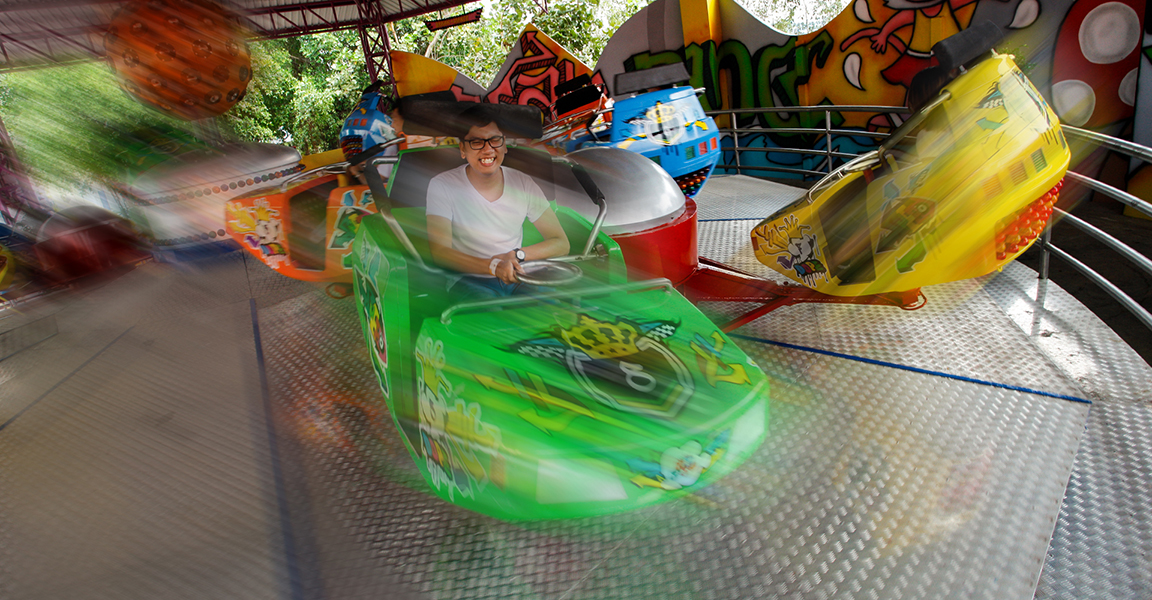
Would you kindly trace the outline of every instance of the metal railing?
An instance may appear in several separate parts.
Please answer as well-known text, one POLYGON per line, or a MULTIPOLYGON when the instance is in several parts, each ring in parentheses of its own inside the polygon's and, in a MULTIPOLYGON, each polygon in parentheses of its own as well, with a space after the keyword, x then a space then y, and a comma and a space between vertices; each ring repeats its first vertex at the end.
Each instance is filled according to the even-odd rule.
POLYGON ((825 149, 748 146, 744 147, 739 146, 740 135, 761 135, 770 130, 763 128, 732 127, 718 129, 721 135, 731 135, 733 142, 732 146, 722 150, 733 152, 734 164, 724 164, 724 168, 735 169, 739 175, 743 170, 779 172, 805 176, 823 176, 831 173, 834 168, 833 158, 849 159, 856 158, 856 154, 833 151, 833 136, 870 137, 881 141, 891 134, 858 130, 832 128, 833 113, 858 112, 890 115, 895 125, 899 125, 908 111, 906 107, 886 106, 821 105, 817 106, 795 106, 707 111, 707 115, 713 117, 728 115, 733 123, 741 116, 771 113, 824 113, 824 127, 772 128, 770 132, 821 135, 825 141, 825 149), (741 152, 780 153, 824 155, 826 170, 822 171, 784 167, 741 165, 741 152))
MULTIPOLYGON (((1042 255, 1039 276, 1041 281, 1046 281, 1048 277, 1049 256, 1054 255, 1063 260, 1110 295, 1130 312, 1148 328, 1152 331, 1152 314, 1113 283, 1051 242, 1051 222, 1041 238, 1042 255)), ((1063 221, 1067 222, 1101 242, 1152 277, 1152 261, 1128 245, 1089 223, 1062 210, 1054 209, 1063 221)), ((1067 125, 1062 125, 1066 138, 1081 140, 1152 164, 1152 149, 1117 138, 1067 125)), ((1066 176, 1068 180, 1082 185, 1094 191, 1119 201, 1152 218, 1152 204, 1128 193, 1084 175, 1069 170, 1066 176)))
MULTIPOLYGON (((732 122, 740 115, 774 112, 824 112, 824 127, 770 129, 774 133, 804 133, 822 135, 825 141, 825 149, 803 148, 744 147, 739 146, 740 135, 763 134, 770 130, 763 128, 733 127, 719 129, 720 135, 731 135, 733 143, 724 150, 732 152, 733 163, 721 165, 740 174, 744 171, 771 171, 822 177, 833 171, 833 158, 853 159, 860 155, 833 151, 833 136, 873 137, 879 140, 888 137, 888 133, 836 129, 832 128, 832 112, 869 112, 879 114, 902 115, 908 111, 902 107, 876 106, 830 106, 799 106, 708 111, 708 116, 732 115, 732 122), (782 167, 741 165, 740 155, 744 152, 782 152, 825 156, 826 172, 782 167)), ((1112 282, 1051 242, 1052 220, 1045 230, 1040 241, 1041 254, 1039 279, 1047 282, 1050 255, 1065 261, 1081 274, 1104 290, 1152 331, 1152 314, 1112 282)), ((1097 240, 1152 277, 1152 260, 1122 241, 1077 217, 1057 208, 1054 212, 1063 220, 1097 240)), ((1068 140, 1077 140, 1129 156, 1152 164, 1152 148, 1084 129, 1064 125, 1063 130, 1068 140)), ((1117 188, 1070 170, 1067 174, 1067 180, 1119 201, 1152 218, 1152 204, 1117 188)))

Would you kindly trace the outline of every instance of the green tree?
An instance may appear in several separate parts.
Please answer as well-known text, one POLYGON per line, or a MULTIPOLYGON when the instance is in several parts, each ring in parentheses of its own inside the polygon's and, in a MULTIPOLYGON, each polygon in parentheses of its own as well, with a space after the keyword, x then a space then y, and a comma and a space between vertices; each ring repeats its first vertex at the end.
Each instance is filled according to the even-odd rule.
POLYGON ((438 37, 429 32, 423 23, 427 20, 474 10, 472 5, 434 15, 415 17, 393 23, 395 49, 422 54, 443 62, 485 86, 494 78, 524 27, 531 22, 587 65, 594 66, 610 37, 626 20, 648 4, 650 0, 551 0, 545 13, 531 0, 488 0, 483 3, 483 18, 477 22, 441 31, 438 37), (434 38, 435 43, 428 52, 434 38))
POLYGON ((304 36, 285 40, 265 40, 251 44, 253 59, 253 81, 248 94, 235 108, 219 118, 221 126, 236 138, 252 141, 273 142, 292 145, 306 155, 336 148, 342 119, 352 110, 359 98, 360 92, 369 83, 357 33, 353 30, 304 36))
POLYGON ((778 31, 792 35, 806 34, 820 29, 842 12, 850 0, 736 0, 750 12, 778 31))

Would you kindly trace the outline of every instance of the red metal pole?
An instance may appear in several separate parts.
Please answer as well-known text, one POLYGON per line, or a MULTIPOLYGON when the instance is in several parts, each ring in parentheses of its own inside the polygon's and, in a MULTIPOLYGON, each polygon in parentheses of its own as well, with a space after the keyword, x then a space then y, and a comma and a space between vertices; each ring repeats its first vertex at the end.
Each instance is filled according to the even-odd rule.
POLYGON ((390 48, 386 26, 386 18, 378 0, 357 0, 357 6, 361 17, 360 22, 357 26, 366 63, 366 67, 370 81, 382 80, 391 87, 394 83, 389 52, 390 48))

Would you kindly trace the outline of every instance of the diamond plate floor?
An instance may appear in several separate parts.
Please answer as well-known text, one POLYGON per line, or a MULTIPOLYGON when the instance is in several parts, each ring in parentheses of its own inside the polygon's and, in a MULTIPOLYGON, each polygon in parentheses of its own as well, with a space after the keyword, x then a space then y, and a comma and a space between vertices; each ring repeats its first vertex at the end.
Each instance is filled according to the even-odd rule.
POLYGON ((736 218, 761 220, 800 197, 806 190, 770 181, 736 175, 713 175, 708 181, 695 198, 698 208, 698 220, 703 221, 732 219, 736 218))
MULTIPOLYGON (((351 300, 329 299, 321 287, 288 280, 237 253, 178 267, 150 264, 96 289, 38 300, 16 316, 0 313, 0 334, 52 317, 57 333, 28 337, 0 367, 0 598, 518 598, 533 599, 700 598, 1147 598, 1151 597, 1152 371, 1095 318, 1055 286, 1039 290, 1033 273, 1015 263, 996 276, 927 289, 928 305, 912 313, 883 307, 797 306, 781 309, 738 330, 736 339, 773 379, 772 420, 767 441, 740 469, 690 497, 635 512, 601 518, 510 525, 446 504, 428 493, 380 400, 351 300)), ((697 202, 715 220, 701 223, 701 254, 753 270, 746 232, 785 191, 763 192, 755 179, 733 176, 712 179, 697 202)), ((717 316, 733 314, 740 306, 712 303, 701 308, 717 316)))

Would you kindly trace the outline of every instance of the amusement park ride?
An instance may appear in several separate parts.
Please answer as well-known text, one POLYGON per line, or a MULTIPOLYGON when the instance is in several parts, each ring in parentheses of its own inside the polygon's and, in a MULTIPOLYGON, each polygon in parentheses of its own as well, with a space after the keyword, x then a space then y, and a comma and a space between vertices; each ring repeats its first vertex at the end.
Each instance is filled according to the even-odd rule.
MULTIPOLYGON (((496 107, 502 129, 549 145, 510 147, 505 164, 531 175, 552 202, 574 250, 570 256, 524 265, 531 280, 554 289, 541 295, 453 305, 444 296, 447 275, 430 260, 424 228, 424 197, 430 177, 462 163, 455 147, 408 148, 391 159, 376 155, 403 142, 401 137, 370 146, 341 163, 324 166, 227 201, 227 232, 247 250, 283 275, 311 281, 351 283, 373 367, 397 428, 427 483, 444 499, 504 519, 558 518, 615 512, 669 499, 737 467, 762 441, 767 421, 767 378, 725 333, 775 308, 800 302, 883 304, 913 309, 924 303, 919 287, 985 275, 1017 257, 1035 240, 1050 216, 1071 156, 1055 115, 1009 56, 989 52, 988 31, 974 28, 940 42, 934 50, 944 70, 958 74, 878 149, 845 164, 749 232, 756 257, 795 284, 783 285, 698 257, 694 185, 678 184, 664 167, 706 176, 716 163, 716 125, 704 116, 692 88, 658 89, 608 103, 587 87, 554 109, 558 119, 545 130, 538 113, 526 119, 524 107, 496 107), (758 308, 717 327, 693 305, 703 301, 753 302, 758 308), (369 186, 349 185, 346 168, 364 162, 369 186), (394 163, 386 185, 374 165, 394 163), (667 136, 672 118, 681 119, 678 137, 667 136), (557 482, 537 479, 543 472, 557 473, 557 482)), ((450 104, 437 105, 423 115, 400 104, 406 135, 453 136, 450 104)), ((371 127, 368 117, 352 114, 345 127, 371 127)), ((525 224, 525 245, 539 234, 525 224)), ((636 92, 667 83, 633 86, 636 92)))

